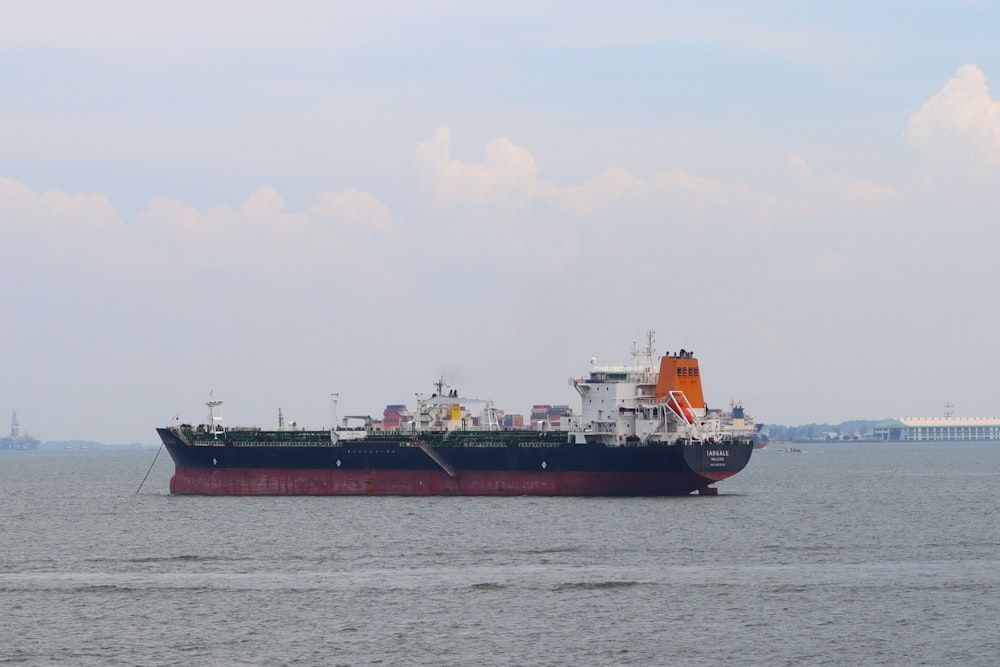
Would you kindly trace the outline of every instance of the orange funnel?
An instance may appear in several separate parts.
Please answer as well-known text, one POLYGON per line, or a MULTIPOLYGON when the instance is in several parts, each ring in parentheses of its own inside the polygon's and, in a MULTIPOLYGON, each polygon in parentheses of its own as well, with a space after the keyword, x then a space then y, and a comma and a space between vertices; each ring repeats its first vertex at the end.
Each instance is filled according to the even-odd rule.
POLYGON ((661 402, 669 400, 669 391, 683 391, 692 408, 704 408, 705 406, 698 362, 696 358, 667 356, 661 358, 661 362, 656 390, 656 401, 661 402))

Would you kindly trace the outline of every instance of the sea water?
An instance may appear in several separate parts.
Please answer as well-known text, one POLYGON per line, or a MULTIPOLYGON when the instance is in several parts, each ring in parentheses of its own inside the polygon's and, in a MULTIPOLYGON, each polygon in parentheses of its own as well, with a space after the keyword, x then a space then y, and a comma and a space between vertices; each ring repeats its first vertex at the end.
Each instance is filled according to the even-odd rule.
POLYGON ((745 471, 720 485, 720 496, 672 498, 179 497, 166 492, 172 464, 164 452, 138 496, 136 490, 156 451, 2 452, 0 462, 0 664, 69 665, 994 665, 1000 657, 1000 443, 890 444, 801 444, 802 453, 758 450, 745 471))

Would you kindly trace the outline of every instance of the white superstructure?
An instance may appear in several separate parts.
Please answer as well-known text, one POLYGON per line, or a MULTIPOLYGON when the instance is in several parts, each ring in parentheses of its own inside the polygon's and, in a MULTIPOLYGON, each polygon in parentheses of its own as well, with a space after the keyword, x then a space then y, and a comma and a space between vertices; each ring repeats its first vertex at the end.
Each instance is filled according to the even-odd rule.
POLYGON ((722 436, 718 419, 708 419, 702 393, 698 364, 692 353, 682 350, 673 355, 668 354, 659 359, 659 368, 655 367, 654 332, 649 331, 645 347, 634 346, 631 365, 600 365, 592 358, 590 371, 586 376, 571 378, 570 383, 581 396, 581 413, 576 431, 577 442, 598 440, 610 444, 646 443, 652 441, 673 441, 679 438, 714 439, 722 436), (663 377, 668 371, 673 377, 663 377))

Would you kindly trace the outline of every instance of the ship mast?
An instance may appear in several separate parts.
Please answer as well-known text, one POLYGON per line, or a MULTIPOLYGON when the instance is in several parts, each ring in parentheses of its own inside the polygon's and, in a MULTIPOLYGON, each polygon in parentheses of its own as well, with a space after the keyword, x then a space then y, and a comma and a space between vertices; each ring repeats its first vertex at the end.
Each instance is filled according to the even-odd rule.
POLYGON ((220 408, 223 402, 214 398, 214 391, 210 391, 210 400, 205 403, 209 410, 209 425, 213 434, 218 438, 218 433, 225 433, 221 408, 216 416, 216 408, 220 408))
MULTIPOLYGON (((333 421, 330 430, 330 440, 332 444, 337 444, 339 441, 338 426, 338 413, 339 393, 331 393, 332 405, 332 417, 333 421)), ((347 418, 345 418, 345 428, 346 426, 347 418)))
POLYGON ((633 341, 632 356, 632 366, 636 367, 640 367, 640 359, 644 357, 646 361, 646 370, 652 370, 654 361, 655 333, 654 329, 646 331, 647 339, 645 346, 640 347, 637 341, 633 341))

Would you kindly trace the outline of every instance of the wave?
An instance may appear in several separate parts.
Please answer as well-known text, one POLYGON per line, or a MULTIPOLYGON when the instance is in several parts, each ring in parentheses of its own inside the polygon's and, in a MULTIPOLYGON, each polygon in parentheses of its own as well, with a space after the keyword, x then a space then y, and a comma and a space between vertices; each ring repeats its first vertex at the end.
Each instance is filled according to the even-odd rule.
POLYGON ((509 585, 492 582, 483 582, 470 585, 467 589, 475 591, 497 591, 509 588, 509 585))
POLYGON ((642 582, 627 580, 613 580, 611 581, 587 582, 570 582, 558 584, 553 586, 552 590, 557 592, 564 591, 592 590, 626 589, 642 585, 642 582))
POLYGON ((89 563, 142 564, 184 563, 193 562, 243 562, 255 559, 248 557, 234 557, 210 555, 186 554, 180 554, 169 556, 156 556, 129 558, 100 558, 86 559, 89 563))

